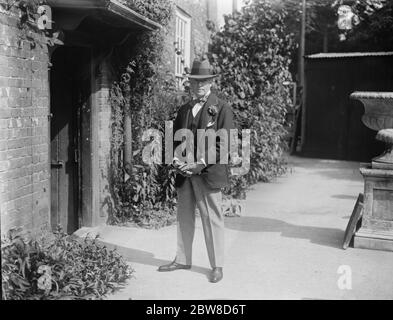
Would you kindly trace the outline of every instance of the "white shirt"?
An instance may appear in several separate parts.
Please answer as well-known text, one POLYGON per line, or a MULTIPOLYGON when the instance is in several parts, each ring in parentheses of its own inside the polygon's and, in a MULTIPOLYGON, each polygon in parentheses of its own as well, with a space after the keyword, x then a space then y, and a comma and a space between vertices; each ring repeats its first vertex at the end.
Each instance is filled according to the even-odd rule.
MULTIPOLYGON (((192 113, 194 117, 195 117, 200 110, 203 106, 204 103, 201 103, 199 102, 195 104, 195 105, 192 109, 192 113)), ((202 99, 205 101, 206 101, 211 92, 210 89, 202 99)))

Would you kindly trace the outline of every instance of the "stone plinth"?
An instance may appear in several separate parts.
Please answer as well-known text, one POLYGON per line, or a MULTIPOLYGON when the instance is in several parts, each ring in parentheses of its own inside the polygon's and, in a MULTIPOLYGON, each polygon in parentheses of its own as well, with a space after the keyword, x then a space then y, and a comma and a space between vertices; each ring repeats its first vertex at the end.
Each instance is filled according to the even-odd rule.
POLYGON ((373 159, 371 164, 361 166, 360 170, 365 181, 362 225, 354 238, 354 247, 363 248, 393 251, 393 92, 353 92, 350 97, 357 100, 361 101, 365 109, 365 113, 362 118, 363 123, 371 129, 378 131, 377 139, 385 142, 387 146, 385 152, 381 155, 373 159))
POLYGON ((374 169, 369 165, 362 165, 360 170, 365 182, 364 193, 364 210, 362 220, 362 226, 355 235, 354 244, 354 248, 362 248, 393 251, 393 170, 374 169))

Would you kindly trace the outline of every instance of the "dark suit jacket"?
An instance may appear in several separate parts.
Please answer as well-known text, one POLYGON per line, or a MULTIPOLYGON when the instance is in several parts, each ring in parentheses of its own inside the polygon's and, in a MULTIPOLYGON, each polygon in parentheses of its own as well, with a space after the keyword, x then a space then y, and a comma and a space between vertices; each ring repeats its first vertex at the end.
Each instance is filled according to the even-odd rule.
MULTIPOLYGON (((229 104, 219 98, 213 93, 211 93, 203 107, 199 112, 201 112, 198 124, 196 129, 212 129, 216 131, 220 129, 228 129, 228 140, 229 138, 229 129, 235 129, 233 117, 233 113, 229 104), (212 117, 208 112, 209 106, 216 106, 217 114, 212 117), (215 123, 207 128, 209 122, 213 122, 215 123)), ((229 184, 229 169, 227 164, 219 164, 220 154, 220 143, 218 138, 215 144, 216 150, 216 164, 208 164, 207 157, 208 155, 206 146, 205 162, 208 166, 202 170, 201 175, 204 180, 211 188, 218 189, 225 187, 229 184)), ((189 119, 190 115, 192 118, 192 109, 195 104, 192 101, 180 107, 174 122, 174 133, 180 129, 188 129, 189 119)), ((180 187, 186 178, 180 174, 177 174, 175 186, 180 187)), ((177 141, 174 141, 174 151, 181 142, 177 141)), ((229 140, 228 142, 228 151, 229 149, 229 140)), ((197 141, 198 144, 201 143, 197 141)))

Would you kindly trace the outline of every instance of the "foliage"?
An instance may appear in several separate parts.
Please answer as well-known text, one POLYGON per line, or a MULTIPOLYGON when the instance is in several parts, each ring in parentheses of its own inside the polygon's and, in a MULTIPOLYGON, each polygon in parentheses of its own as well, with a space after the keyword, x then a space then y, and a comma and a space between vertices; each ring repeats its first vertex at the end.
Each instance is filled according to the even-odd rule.
POLYGON ((144 210, 138 215, 134 217, 132 221, 124 224, 124 225, 129 226, 130 224, 149 229, 159 229, 166 226, 172 225, 176 220, 176 215, 174 215, 173 209, 167 206, 162 206, 162 208, 158 210, 159 209, 148 210, 144 210))
POLYGON ((86 238, 82 240, 71 237, 59 230, 52 235, 51 241, 25 239, 11 231, 6 239, 2 239, 1 245, 2 265, 2 299, 6 300, 89 299, 101 299, 104 295, 117 289, 130 277, 133 272, 118 253, 98 244, 95 239, 86 238))
MULTIPOLYGON (((339 47, 340 44, 338 36, 336 6, 333 7, 334 2, 330 0, 306 0, 306 35, 307 39, 306 44, 306 53, 312 53, 326 51, 330 49, 339 47)), ((300 36, 302 12, 302 0, 277 0, 276 5, 288 11, 288 14, 285 19, 285 27, 288 33, 293 33, 297 44, 300 44, 300 36)))
POLYGON ((292 46, 291 38, 286 33, 284 29, 285 10, 275 10, 268 1, 254 1, 243 9, 241 13, 226 16, 223 30, 213 35, 209 56, 217 72, 221 74, 216 83, 217 89, 231 102, 237 124, 239 129, 251 129, 251 168, 249 173, 243 176, 233 177, 231 186, 227 191, 231 196, 244 198, 245 189, 248 185, 261 181, 266 181, 285 172, 283 153, 285 146, 284 139, 286 132, 284 128, 285 116, 290 105, 290 101, 288 88, 283 85, 285 81, 291 81, 291 76, 288 69, 290 61, 289 56, 292 46))
POLYGON ((45 11, 39 13, 38 7, 46 3, 44 0, 0 0, 0 6, 7 12, 12 12, 19 15, 18 27, 21 31, 18 42, 20 47, 22 46, 22 42, 25 41, 29 42, 32 49, 36 47, 37 43, 41 48, 43 43, 49 46, 64 45, 60 38, 64 35, 60 31, 56 31, 53 29, 39 29, 37 21, 38 23, 39 18, 44 18, 45 11), (32 33, 41 35, 44 41, 39 41, 32 33))
MULTIPOLYGON (((391 50, 392 46, 392 1, 380 0, 306 0, 306 54, 310 54, 320 52, 340 52, 363 51, 391 50), (338 40, 340 31, 337 25, 338 19, 337 10, 339 6, 344 4, 351 7, 353 11, 360 19, 360 24, 354 27, 347 35, 347 40, 343 41, 338 40)), ((300 36, 302 9, 302 0, 271 0, 276 6, 285 8, 289 13, 285 21, 288 33, 294 33, 295 38, 297 43, 300 43, 300 36)))
POLYGON ((161 59, 167 32, 166 27, 170 20, 173 9, 173 1, 126 1, 141 13, 158 22, 163 26, 162 30, 151 32, 144 32, 131 39, 116 51, 115 58, 119 72, 119 81, 114 83, 111 92, 112 121, 111 168, 110 184, 112 189, 111 193, 115 203, 114 211, 109 219, 109 223, 124 223, 131 220, 141 225, 151 224, 152 226, 165 225, 173 220, 176 201, 174 182, 174 173, 167 165, 158 165, 148 166, 142 160, 142 150, 145 144, 142 140, 142 132, 147 128, 158 129, 164 135, 164 121, 174 119, 177 107, 181 102, 178 97, 173 74, 164 72, 161 59), (124 117, 127 113, 131 117, 132 127, 132 163, 126 168, 123 163, 124 155, 124 117))
POLYGON ((13 8, 16 8, 20 10, 20 24, 22 24, 26 23, 30 20, 36 20, 38 6, 44 1, 33 0, 27 1, 29 0, 2 0, 0 2, 3 8, 7 11, 12 11, 13 8))
POLYGON ((170 18, 172 14, 172 4, 167 1, 145 0, 121 0, 122 3, 126 5, 135 10, 142 15, 152 20, 160 23, 165 25, 170 18))
MULTIPOLYGON (((131 219, 141 225, 146 226, 147 216, 149 211, 151 216, 160 217, 161 213, 165 215, 156 222, 163 225, 174 215, 173 209, 176 203, 176 193, 174 185, 175 177, 174 171, 168 165, 146 165, 142 160, 142 150, 146 143, 142 143, 141 135, 145 128, 151 128, 158 129, 164 136, 164 121, 174 119, 176 109, 179 104, 173 85, 162 79, 161 74, 157 73, 152 79, 152 91, 143 99, 143 107, 139 111, 136 107, 131 114, 133 126, 133 152, 132 175, 127 173, 122 161, 113 162, 112 171, 115 176, 114 183, 114 193, 118 199, 116 215, 111 223, 123 223, 131 219)), ((122 126, 123 114, 113 102, 111 107, 115 109, 113 127, 114 136, 112 142, 112 152, 122 149, 124 141, 122 141, 123 131, 118 128, 122 126)), ((116 96, 112 90, 112 97, 116 96)), ((133 95, 135 100, 137 95, 133 95)))
POLYGON ((376 1, 367 1, 363 0, 356 4, 355 8, 355 12, 359 15, 361 22, 358 26, 356 26, 348 39, 348 44, 360 51, 389 51, 393 50, 393 1, 380 2, 376 1))

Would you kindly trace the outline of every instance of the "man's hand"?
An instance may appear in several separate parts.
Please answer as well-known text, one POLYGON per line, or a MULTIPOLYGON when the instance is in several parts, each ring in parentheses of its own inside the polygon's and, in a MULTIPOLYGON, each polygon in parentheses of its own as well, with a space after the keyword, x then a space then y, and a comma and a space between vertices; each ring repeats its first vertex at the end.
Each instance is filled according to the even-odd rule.
POLYGON ((182 164, 179 168, 180 170, 186 172, 191 172, 191 174, 200 174, 200 173, 205 167, 206 166, 202 163, 200 163, 196 162, 198 163, 182 164))
POLYGON ((176 158, 175 158, 172 164, 172 166, 176 171, 178 173, 186 177, 189 177, 193 174, 189 171, 185 170, 181 170, 180 168, 185 166, 186 165, 185 163, 180 161, 176 158))

